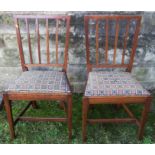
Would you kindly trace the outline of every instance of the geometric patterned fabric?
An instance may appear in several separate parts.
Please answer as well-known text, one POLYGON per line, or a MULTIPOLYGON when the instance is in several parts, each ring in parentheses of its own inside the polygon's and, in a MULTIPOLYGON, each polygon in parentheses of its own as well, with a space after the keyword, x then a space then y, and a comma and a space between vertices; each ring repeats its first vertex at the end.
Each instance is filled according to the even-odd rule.
POLYGON ((69 86, 68 82, 66 78, 65 72, 55 71, 25 71, 27 72, 23 72, 21 76, 11 83, 9 85, 7 89, 5 90, 8 92, 27 92, 25 93, 31 92, 38 93, 36 92, 45 93, 69 93, 71 92, 69 86))
POLYGON ((85 96, 146 96, 150 95, 150 93, 142 87, 142 85, 135 79, 131 76, 131 73, 126 72, 122 72, 110 71, 112 72, 104 71, 92 71, 94 72, 90 72, 88 76, 88 79, 85 92, 85 96))

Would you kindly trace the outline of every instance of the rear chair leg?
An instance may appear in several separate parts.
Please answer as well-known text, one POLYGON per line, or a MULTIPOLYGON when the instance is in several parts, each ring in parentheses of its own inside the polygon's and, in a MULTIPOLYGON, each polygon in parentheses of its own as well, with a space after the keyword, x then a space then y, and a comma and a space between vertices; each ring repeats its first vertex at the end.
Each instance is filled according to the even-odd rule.
POLYGON ((36 101, 31 101, 31 104, 34 109, 38 109, 38 106, 36 101))
POLYGON ((72 98, 71 94, 68 98, 68 123, 69 137, 69 142, 71 140, 72 136, 72 98))
POLYGON ((14 125, 12 113, 11 103, 8 99, 8 97, 5 93, 4 96, 4 105, 6 112, 9 125, 10 130, 10 134, 12 141, 15 137, 14 125))
POLYGON ((62 109, 67 113, 67 106, 65 102, 66 101, 60 101, 59 108, 62 109))
POLYGON ((144 127, 147 120, 148 114, 150 108, 151 102, 151 98, 148 98, 146 102, 144 104, 144 108, 142 113, 141 122, 140 120, 140 125, 138 133, 138 138, 140 141, 143 137, 144 131, 144 127))
POLYGON ((86 141, 86 134, 87 120, 88 106, 88 100, 85 98, 83 98, 82 109, 82 139, 84 144, 86 141))

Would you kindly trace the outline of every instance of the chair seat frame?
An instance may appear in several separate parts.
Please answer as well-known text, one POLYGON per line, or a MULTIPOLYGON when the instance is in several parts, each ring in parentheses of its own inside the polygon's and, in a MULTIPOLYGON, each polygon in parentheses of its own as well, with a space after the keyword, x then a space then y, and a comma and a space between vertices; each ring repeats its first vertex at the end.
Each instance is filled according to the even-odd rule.
POLYGON ((152 98, 151 96, 139 96, 141 97, 135 96, 130 96, 132 97, 126 96, 117 96, 93 97, 88 97, 84 96, 83 99, 83 105, 82 110, 83 108, 82 119, 82 128, 83 142, 86 142, 86 129, 87 123, 93 124, 96 123, 123 123, 127 122, 130 123, 134 123, 139 127, 138 132, 138 139, 142 140, 144 132, 144 126, 147 120, 148 113, 149 111, 152 98), (122 118, 104 119, 88 119, 87 117, 89 106, 93 105, 97 105, 95 104, 112 104, 121 105, 127 113, 129 116, 129 118, 122 118), (140 120, 137 119, 127 106, 127 104, 143 104, 144 106, 140 120))
POLYGON ((11 140, 15 138, 15 131, 14 127, 17 123, 18 121, 35 122, 45 122, 43 121, 52 122, 65 122, 68 124, 69 134, 69 140, 71 140, 72 134, 72 94, 70 93, 65 94, 61 93, 57 94, 52 93, 4 93, 3 96, 4 100, 4 104, 7 114, 7 115, 10 131, 11 140), (67 110, 67 117, 62 118, 38 117, 25 117, 23 116, 30 106, 32 105, 33 108, 37 108, 36 102, 41 100, 46 101, 44 100, 55 101, 59 101, 65 105, 65 109, 67 110), (20 101, 22 100, 29 101, 29 102, 27 105, 17 117, 14 121, 13 119, 12 110, 12 101, 20 101))

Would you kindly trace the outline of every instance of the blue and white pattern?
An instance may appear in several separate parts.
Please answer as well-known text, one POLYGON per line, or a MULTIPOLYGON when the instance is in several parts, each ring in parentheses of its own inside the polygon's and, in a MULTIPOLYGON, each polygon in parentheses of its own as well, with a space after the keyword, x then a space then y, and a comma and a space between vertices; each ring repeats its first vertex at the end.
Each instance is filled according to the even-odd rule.
POLYGON ((64 72, 56 71, 25 71, 27 72, 23 72, 22 75, 9 85, 7 89, 5 90, 8 92, 32 92, 49 93, 53 92, 54 93, 70 93, 69 85, 67 81, 66 76, 64 72))
POLYGON ((101 71, 95 72, 95 71, 89 73, 88 80, 85 93, 85 96, 139 96, 146 95, 146 96, 150 95, 150 93, 142 87, 142 85, 136 80, 132 77, 130 73, 126 72, 118 72, 112 71, 114 72, 101 71))

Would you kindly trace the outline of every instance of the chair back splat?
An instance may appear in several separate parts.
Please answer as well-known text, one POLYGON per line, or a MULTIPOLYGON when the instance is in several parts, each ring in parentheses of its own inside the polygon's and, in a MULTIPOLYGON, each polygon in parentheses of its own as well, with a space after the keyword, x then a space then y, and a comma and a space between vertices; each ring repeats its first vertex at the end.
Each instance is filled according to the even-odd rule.
POLYGON ((90 16, 85 16, 84 21, 85 19, 85 29, 86 47, 86 51, 87 71, 89 72, 94 68, 125 68, 128 70, 127 71, 131 72, 133 64, 136 49, 138 40, 138 37, 140 29, 141 20, 141 16, 127 16, 123 15, 119 16, 104 16, 88 15, 90 16), (95 56, 94 58, 94 54, 95 52, 95 56))
POLYGON ((25 71, 32 67, 61 67, 65 72, 67 69, 68 54, 69 38, 70 20, 70 16, 46 16, 42 15, 38 16, 28 15, 15 15, 14 17, 16 29, 17 39, 19 49, 21 64, 23 71, 25 71), (55 59, 53 59, 53 54, 54 56, 55 59), (59 58, 62 57, 60 61, 59 58), (29 48, 24 48, 27 47, 29 48))

